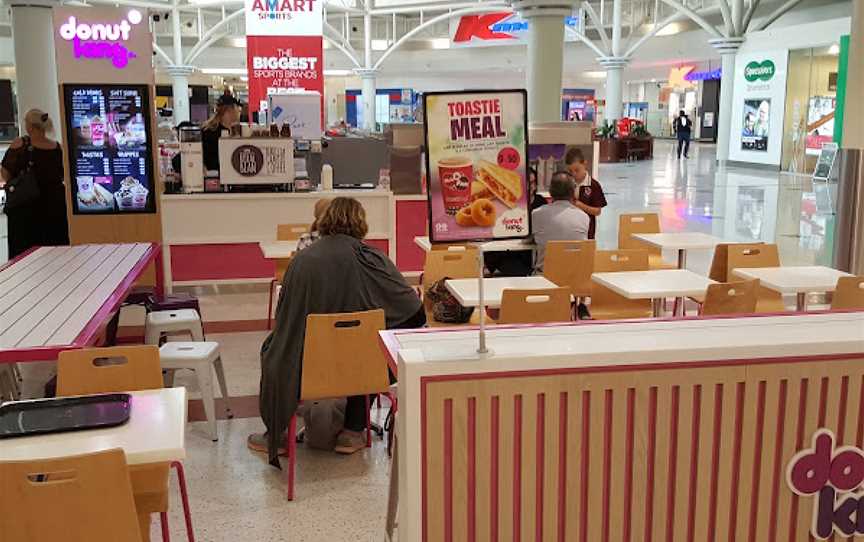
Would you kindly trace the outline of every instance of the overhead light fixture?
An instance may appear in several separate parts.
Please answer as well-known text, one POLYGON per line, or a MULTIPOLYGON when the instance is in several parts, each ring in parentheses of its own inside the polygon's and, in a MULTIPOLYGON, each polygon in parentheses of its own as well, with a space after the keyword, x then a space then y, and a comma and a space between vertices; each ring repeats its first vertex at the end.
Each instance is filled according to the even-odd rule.
POLYGON ((352 70, 344 69, 325 69, 322 73, 326 76, 348 76, 352 74, 352 70))
POLYGON ((202 74, 211 75, 243 75, 247 74, 247 68, 203 68, 200 70, 202 74))
POLYGON ((828 54, 833 55, 839 55, 840 51, 840 45, 835 43, 830 46, 828 50, 828 54))
POLYGON ((605 71, 587 71, 582 73, 584 77, 590 79, 604 79, 607 75, 605 71))
POLYGON ((431 45, 433 49, 450 49, 450 40, 447 38, 437 38, 431 40, 431 45))
POLYGON ((240 76, 240 81, 244 82, 248 82, 248 76, 240 76))
MULTIPOLYGON (((682 27, 680 23, 675 22, 671 22, 666 25, 659 30, 655 35, 658 36, 668 36, 677 34, 682 31, 682 27)), ((644 25, 646 33, 649 33, 653 31, 655 27, 655 23, 648 23, 644 25)))
POLYGON ((389 40, 380 40, 373 39, 371 42, 372 50, 377 51, 386 51, 389 46, 392 42, 389 40))
POLYGON ((240 48, 246 48, 247 42, 245 37, 233 37, 227 39, 229 47, 240 48))

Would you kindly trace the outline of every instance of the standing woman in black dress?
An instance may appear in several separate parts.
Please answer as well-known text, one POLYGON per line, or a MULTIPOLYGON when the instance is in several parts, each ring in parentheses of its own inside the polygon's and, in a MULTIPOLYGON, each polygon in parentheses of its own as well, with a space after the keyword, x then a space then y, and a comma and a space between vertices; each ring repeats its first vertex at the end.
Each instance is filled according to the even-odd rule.
POLYGON ((47 137, 53 132, 53 124, 47 113, 33 108, 25 114, 24 121, 27 136, 16 139, 5 154, 0 171, 3 181, 7 183, 26 170, 28 163, 32 161, 33 173, 39 187, 39 196, 31 203, 6 211, 8 219, 8 255, 11 260, 32 247, 41 246, 69 245, 69 238, 62 148, 59 143, 47 137))

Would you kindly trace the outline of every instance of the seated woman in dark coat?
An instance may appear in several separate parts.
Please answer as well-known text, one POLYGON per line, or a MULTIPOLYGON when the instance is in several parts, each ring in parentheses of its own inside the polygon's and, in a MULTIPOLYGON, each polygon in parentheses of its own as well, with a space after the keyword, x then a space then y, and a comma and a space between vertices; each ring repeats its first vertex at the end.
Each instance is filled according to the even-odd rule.
MULTIPOLYGON (((268 450, 271 463, 278 464, 278 449, 283 440, 283 434, 298 405, 306 317, 310 314, 326 314, 384 309, 387 328, 411 328, 425 326, 425 314, 420 300, 390 259, 378 250, 362 243, 368 229, 362 204, 351 198, 339 197, 333 199, 318 223, 319 240, 295 255, 285 275, 276 314, 275 329, 263 344, 261 356, 260 412, 267 429, 267 435, 250 435, 249 448, 260 451, 268 450)), ((344 429, 337 439, 335 452, 352 453, 365 446, 366 402, 363 396, 348 398, 344 429)))

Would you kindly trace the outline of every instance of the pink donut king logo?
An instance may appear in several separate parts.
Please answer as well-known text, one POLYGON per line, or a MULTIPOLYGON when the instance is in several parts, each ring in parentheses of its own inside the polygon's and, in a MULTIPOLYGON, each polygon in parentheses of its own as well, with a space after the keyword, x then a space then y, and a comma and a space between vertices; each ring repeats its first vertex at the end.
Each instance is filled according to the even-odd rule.
POLYGON ((137 57, 136 53, 129 50, 123 42, 128 41, 134 25, 141 23, 143 17, 140 11, 133 9, 127 13, 127 17, 118 23, 98 23, 92 24, 79 22, 75 16, 70 16, 67 21, 60 26, 59 35, 63 40, 73 42, 73 53, 76 59, 86 58, 91 59, 108 59, 116 69, 124 69, 128 64, 130 60, 137 57))
POLYGON ((816 431, 813 437, 813 448, 800 451, 791 460, 787 469, 787 482, 792 491, 800 496, 814 496, 813 516, 811 533, 815 539, 826 540, 835 534, 846 538, 864 534, 864 451, 854 446, 845 446, 835 447, 836 437, 830 430, 822 428, 816 431))

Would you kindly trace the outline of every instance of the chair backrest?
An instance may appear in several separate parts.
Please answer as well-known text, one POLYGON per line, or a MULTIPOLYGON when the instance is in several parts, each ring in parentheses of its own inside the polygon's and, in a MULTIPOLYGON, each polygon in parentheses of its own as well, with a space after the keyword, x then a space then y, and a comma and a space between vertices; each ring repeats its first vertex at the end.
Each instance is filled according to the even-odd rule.
POLYGON ((0 541, 39 541, 90 542, 98 540, 117 542, 141 542, 141 536, 130 479, 123 450, 115 449, 97 453, 46 460, 0 462, 0 510, 6 519, 0 521, 0 541))
POLYGON ((741 281, 712 284, 708 286, 701 313, 704 316, 740 314, 752 314, 756 312, 758 298, 759 280, 746 280, 741 281))
POLYGON ((445 250, 436 250, 426 252, 422 281, 423 292, 440 279, 447 277, 454 279, 471 278, 479 277, 478 249, 471 247, 464 250, 453 251, 445 250))
POLYGON ((64 396, 147 390, 163 388, 163 381, 158 348, 154 345, 142 345, 62 351, 58 356, 57 375, 57 396, 64 396))
POLYGON ((841 277, 838 281, 833 297, 831 308, 834 310, 855 309, 864 310, 864 276, 853 276, 851 277, 841 277))
POLYGON ((299 240, 302 234, 310 232, 311 225, 307 224, 279 224, 277 227, 277 232, 276 239, 280 241, 286 241, 299 240))
POLYGON ((311 400, 378 393, 387 391, 390 385, 387 362, 380 347, 378 331, 385 329, 385 315, 382 309, 361 312, 332 314, 314 314, 307 316, 301 382, 301 400, 311 400))
MULTIPOLYGON (((733 272, 734 269, 745 268, 777 267, 781 266, 777 244, 770 244, 756 243, 754 244, 731 244, 727 246, 727 279, 740 280, 733 272)), ((785 308, 781 294, 760 285, 758 289, 758 299, 756 312, 783 312, 785 308)))
POLYGON ((628 249, 647 250, 649 254, 662 254, 662 250, 658 247, 646 243, 638 240, 632 237, 633 234, 646 233, 661 233, 659 215, 655 213, 632 213, 619 215, 618 249, 623 250, 628 249))
POLYGON ((568 322, 571 318, 571 296, 570 289, 566 287, 539 290, 503 289, 498 324, 533 324, 559 322, 568 322))
POLYGON ((596 247, 596 243, 593 239, 584 241, 551 241, 547 242, 543 270, 543 275, 556 285, 570 288, 571 294, 578 297, 586 297, 591 295, 592 289, 592 283, 591 276, 594 271, 596 247))
MULTIPOLYGON (((634 318, 651 316, 652 312, 651 299, 631 300, 622 296, 600 284, 595 282, 592 287, 591 306, 592 317, 598 319, 634 318)), ((612 251, 595 251, 595 272, 645 271, 649 269, 649 256, 646 250, 614 250, 612 251)))

